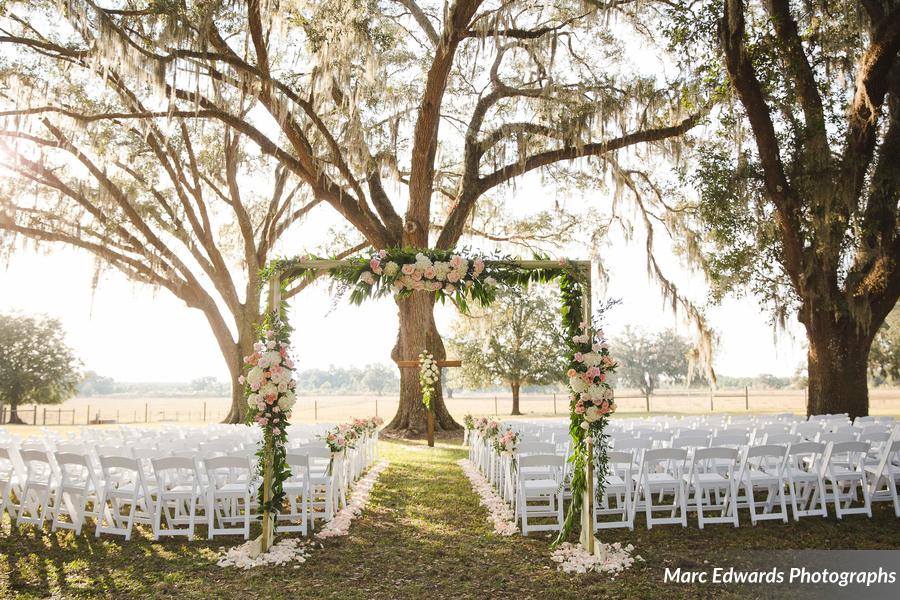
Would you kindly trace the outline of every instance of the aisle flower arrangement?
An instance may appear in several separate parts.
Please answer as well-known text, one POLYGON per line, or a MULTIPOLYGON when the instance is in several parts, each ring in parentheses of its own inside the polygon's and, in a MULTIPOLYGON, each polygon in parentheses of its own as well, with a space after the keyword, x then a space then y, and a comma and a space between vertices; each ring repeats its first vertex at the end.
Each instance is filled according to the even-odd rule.
POLYGON ((520 433, 509 428, 503 433, 498 435, 493 442, 494 449, 500 454, 505 455, 514 455, 520 439, 520 433))
POLYGON ((277 314, 267 316, 259 340, 253 345, 253 352, 244 358, 246 369, 238 381, 243 385, 248 404, 247 423, 259 425, 263 431, 263 438, 257 453, 260 480, 264 479, 267 444, 272 446, 272 494, 269 502, 264 501, 264 483, 259 483, 259 512, 277 515, 284 500, 283 483, 290 475, 290 470, 286 463, 286 452, 287 430, 293 408, 296 402, 294 371, 295 364, 290 355, 289 326, 285 325, 277 314))
POLYGON ((435 391, 437 383, 440 378, 440 370, 433 356, 429 351, 426 350, 419 354, 419 378, 420 388, 422 395, 422 402, 425 406, 427 410, 431 411, 431 404, 435 391))
POLYGON ((492 485, 478 470, 472 462, 465 458, 457 462, 470 482, 474 492, 478 495, 480 503, 488 510, 488 518, 493 524, 495 533, 504 536, 511 536, 518 532, 515 515, 512 510, 495 491, 492 485))

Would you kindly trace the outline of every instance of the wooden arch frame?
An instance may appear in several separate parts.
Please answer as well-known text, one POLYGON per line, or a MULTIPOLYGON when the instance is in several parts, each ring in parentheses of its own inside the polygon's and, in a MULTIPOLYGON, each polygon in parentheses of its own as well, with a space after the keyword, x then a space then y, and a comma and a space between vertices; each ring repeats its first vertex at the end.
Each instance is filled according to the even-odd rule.
MULTIPOLYGON (((267 307, 267 314, 278 313, 282 302, 282 280, 307 271, 329 271, 343 267, 353 266, 357 263, 352 260, 309 259, 292 262, 287 268, 273 273, 268 280, 267 307)), ((592 318, 591 261, 513 260, 494 261, 485 260, 486 267, 494 263, 513 264, 522 269, 531 270, 568 268, 580 274, 582 297, 582 320, 589 328, 592 318)), ((591 554, 598 554, 601 546, 593 534, 593 513, 594 491, 593 460, 586 460, 585 465, 585 490, 582 497, 581 532, 580 542, 584 549, 591 554)), ((272 546, 274 535, 274 516, 267 511, 263 515, 262 525, 263 533, 256 541, 254 554, 267 551, 272 546)), ((268 443, 265 452, 264 477, 263 487, 266 506, 271 499, 273 470, 273 449, 268 443)), ((587 438, 587 456, 593 457, 592 441, 587 438)), ((404 357, 397 364, 410 360, 404 357)))

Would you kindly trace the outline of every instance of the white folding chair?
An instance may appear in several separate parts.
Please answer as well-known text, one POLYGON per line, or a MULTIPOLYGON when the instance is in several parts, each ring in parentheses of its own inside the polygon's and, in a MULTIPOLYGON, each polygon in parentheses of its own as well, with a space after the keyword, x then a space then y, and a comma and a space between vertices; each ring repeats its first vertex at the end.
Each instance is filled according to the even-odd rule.
POLYGON ((99 505, 100 516, 98 517, 95 535, 99 538, 101 534, 123 535, 126 540, 131 540, 134 523, 138 520, 149 522, 151 500, 148 496, 140 465, 136 459, 120 456, 101 456, 100 461, 103 474, 103 483, 100 494, 99 505))
POLYGON ((656 448, 644 451, 638 474, 634 476, 635 486, 635 511, 643 507, 646 516, 647 528, 651 529, 654 524, 680 524, 686 528, 686 501, 683 474, 684 464, 687 458, 686 449, 656 448), (653 493, 662 495, 670 492, 674 497, 671 505, 653 505, 653 493), (670 517, 655 517, 653 512, 670 511, 670 517))
POLYGON ((563 522, 563 502, 562 493, 565 456, 540 454, 519 457, 519 469, 517 473, 517 498, 518 516, 522 522, 522 533, 527 536, 530 531, 560 530, 563 522), (529 524, 529 518, 552 518, 556 523, 544 524, 529 524))
POLYGON ((735 468, 740 454, 736 449, 724 447, 713 448, 698 448, 694 451, 690 466, 689 472, 683 476, 688 507, 696 510, 699 528, 703 530, 705 523, 730 523, 738 528, 739 524, 735 499, 737 495, 737 480, 735 476, 735 468), (709 517, 704 514, 704 508, 721 511, 719 517, 709 517), (692 490, 695 502, 691 505, 689 497, 692 490))
MULTIPOLYGON (((743 455, 737 484, 745 489, 745 496, 738 495, 737 508, 745 506, 749 509, 752 526, 760 520, 780 519, 787 524, 788 516, 784 491, 786 484, 784 473, 788 450, 786 446, 773 445, 749 446, 743 455), (766 491, 766 500, 759 502, 755 500, 755 493, 761 490, 766 491), (758 506, 763 506, 763 513, 757 514, 758 506), (776 506, 780 506, 780 512, 773 511, 776 506)), ((779 434, 766 434, 774 436, 779 434)))
POLYGON ((867 476, 867 484, 869 488, 869 495, 872 502, 881 501, 892 501, 894 506, 895 514, 900 519, 900 499, 898 495, 897 487, 900 482, 900 440, 893 440, 882 448, 878 464, 874 466, 870 465, 865 468, 867 476))
POLYGON ((609 471, 601 484, 598 479, 598 488, 602 489, 599 503, 594 502, 594 529, 626 527, 633 531, 634 513, 632 506, 633 486, 633 467, 634 455, 632 451, 608 451, 607 456, 607 463, 609 471), (606 521, 599 518, 608 515, 617 515, 619 519, 606 521))
POLYGON ((204 459, 208 484, 207 491, 206 512, 208 524, 208 538, 213 540, 216 535, 243 535, 244 539, 249 539, 251 515, 251 489, 252 479, 250 463, 246 457, 219 456, 204 459), (238 526, 228 526, 233 523, 238 523, 238 526))
POLYGON ((826 499, 834 502, 837 519, 842 519, 845 514, 865 514, 871 518, 872 514, 870 497, 864 469, 866 457, 869 451, 869 442, 846 441, 844 442, 830 442, 827 448, 821 469, 821 474, 826 490, 830 487, 826 499), (852 507, 853 502, 859 499, 857 488, 862 493, 863 507, 852 507), (840 455, 839 461, 834 459, 840 455))
POLYGON ((825 491, 821 471, 822 461, 826 446, 822 443, 816 442, 803 442, 789 445, 787 459, 784 472, 787 478, 792 511, 796 521, 805 516, 827 516, 827 509, 825 503, 825 491), (820 508, 814 509, 817 500, 820 508))
POLYGON ((23 488, 16 524, 20 527, 23 523, 34 524, 40 529, 43 525, 45 520, 52 518, 55 510, 56 498, 55 494, 58 482, 58 475, 54 470, 48 454, 43 450, 30 449, 21 451, 20 456, 26 468, 26 478, 23 488))
POLYGON ((283 483, 283 488, 289 509, 287 513, 279 513, 278 520, 285 523, 278 525, 278 531, 299 532, 304 535, 308 534, 310 488, 310 460, 307 454, 289 452, 286 456, 286 461, 291 471, 291 476, 283 483))
POLYGON ((51 531, 55 531, 59 528, 66 529, 73 529, 79 536, 88 513, 87 508, 89 502, 93 503, 96 511, 99 505, 99 484, 89 460, 84 454, 57 452, 55 457, 60 473, 59 484, 56 494, 57 506, 54 512, 51 531))
POLYGON ((154 500, 153 535, 154 540, 164 536, 186 535, 189 540, 193 539, 197 516, 196 512, 201 498, 200 482, 195 463, 192 458, 181 456, 174 456, 158 459, 153 459, 152 463, 157 483, 154 500), (162 527, 164 514, 166 529, 162 527), (184 528, 178 526, 187 524, 184 528))
POLYGON ((24 483, 28 475, 17 463, 18 461, 13 458, 13 449, 6 447, 0 446, 0 520, 5 509, 9 514, 11 521, 15 522, 22 496, 24 483))

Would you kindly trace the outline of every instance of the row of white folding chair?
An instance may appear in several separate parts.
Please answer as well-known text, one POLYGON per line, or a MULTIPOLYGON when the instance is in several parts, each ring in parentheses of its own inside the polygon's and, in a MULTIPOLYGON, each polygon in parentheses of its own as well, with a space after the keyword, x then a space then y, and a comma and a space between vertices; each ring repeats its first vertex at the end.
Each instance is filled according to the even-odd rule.
POLYGON ((87 516, 98 519, 96 534, 109 533, 123 534, 129 540, 135 519, 152 524, 154 536, 183 534, 193 537, 197 508, 202 504, 205 509, 204 521, 209 521, 209 536, 224 533, 224 525, 217 528, 215 515, 224 515, 222 500, 227 499, 231 506, 230 521, 234 520, 238 508, 242 511, 244 526, 240 532, 249 535, 251 468, 247 458, 231 457, 207 458, 205 462, 205 482, 201 481, 194 459, 187 457, 169 457, 152 459, 154 482, 148 483, 138 458, 106 456, 100 458, 102 477, 98 476, 86 455, 56 453, 53 457, 39 450, 27 450, 20 453, 28 471, 24 480, 18 483, 17 496, 20 500, 18 507, 12 504, 8 485, 4 485, 3 505, 19 525, 30 523, 40 527, 48 519, 52 521, 52 531, 61 527, 75 529, 79 534, 87 516), (161 518, 164 514, 167 528, 162 527, 161 518), (246 494, 235 494, 238 489, 245 490, 246 494), (240 508, 237 501, 242 499, 244 504, 240 508), (188 528, 178 528, 185 522, 188 528))
POLYGON ((826 502, 833 502, 838 519, 847 514, 862 513, 871 517, 871 499, 893 501, 896 514, 900 516, 896 486, 900 478, 900 442, 894 442, 884 452, 878 466, 864 466, 868 445, 864 442, 841 442, 833 443, 801 442, 787 446, 769 445, 745 447, 742 452, 732 448, 697 448, 690 459, 685 448, 650 449, 646 440, 633 440, 608 453, 610 472, 605 480, 603 500, 595 509, 595 527, 633 527, 634 514, 641 506, 646 511, 648 528, 654 524, 677 523, 685 525, 690 493, 695 494, 691 509, 697 510, 700 527, 707 522, 738 522, 737 511, 739 507, 749 508, 752 522, 775 518, 787 521, 785 489, 790 493, 791 505, 796 520, 803 516, 827 515, 826 502), (673 503, 662 507, 652 503, 655 491, 661 494, 671 492, 673 503), (711 519, 702 512, 707 507, 719 509, 722 514, 711 519), (761 489, 767 493, 766 501, 755 501, 754 492, 761 489), (600 521, 600 515, 619 515, 619 521, 600 521), (660 518, 653 514, 659 509, 669 511, 669 517, 660 518), (851 503, 859 499, 862 495, 863 507, 851 507, 851 503), (744 496, 738 496, 738 487, 744 487, 744 496), (780 512, 773 512, 774 507, 781 507, 780 512), (762 506, 762 515, 756 512, 762 506))

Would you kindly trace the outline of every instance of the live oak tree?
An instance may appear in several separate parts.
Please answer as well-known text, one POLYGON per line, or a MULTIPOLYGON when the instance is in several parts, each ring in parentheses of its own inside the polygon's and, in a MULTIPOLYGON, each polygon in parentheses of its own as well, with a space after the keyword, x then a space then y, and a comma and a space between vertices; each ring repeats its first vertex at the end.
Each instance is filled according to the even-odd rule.
POLYGON ((468 386, 477 387, 499 384, 509 385, 512 395, 511 415, 520 415, 520 390, 525 385, 543 385, 563 382, 568 362, 559 350, 566 344, 559 314, 559 300, 541 288, 526 288, 520 291, 510 291, 499 294, 496 302, 480 314, 473 316, 460 316, 456 322, 450 343, 451 347, 462 360, 461 378, 468 386))
MULTIPOLYGON (((306 184, 278 160, 259 151, 249 138, 224 120, 198 118, 203 113, 182 110, 159 95, 154 65, 140 65, 140 54, 105 46, 104 28, 117 28, 99 7, 87 21, 78 21, 77 1, 67 13, 75 32, 59 26, 54 2, 6 7, 5 33, 0 40, 10 50, 2 74, 6 88, 1 97, 6 109, 0 112, 5 126, 0 131, 0 164, 6 172, 0 209, 0 233, 7 253, 21 246, 23 240, 52 244, 67 244, 94 254, 99 266, 111 266, 135 281, 167 290, 205 316, 232 377, 232 406, 226 420, 239 423, 245 412, 242 386, 236 383, 255 338, 261 315, 261 285, 258 274, 286 233, 296 231, 300 222, 321 200, 310 196, 306 184)), ((238 91, 211 80, 205 90, 239 120, 255 105, 238 91)), ((339 254, 344 256, 367 245, 359 243, 339 254)), ((302 286, 287 290, 285 298, 293 296, 302 286)))
POLYGON ((687 340, 670 329, 651 334, 639 329, 626 328, 624 332, 610 343, 616 350, 615 356, 618 364, 615 377, 619 384, 637 388, 646 396, 652 394, 662 383, 681 383, 686 381, 691 370, 691 358, 694 348, 687 340))
POLYGON ((786 0, 728 0, 658 3, 661 25, 686 67, 703 75, 709 86, 719 86, 724 103, 716 115, 720 127, 705 149, 692 176, 702 198, 700 210, 709 243, 709 272, 717 295, 749 289, 771 305, 779 322, 796 313, 808 336, 809 413, 848 413, 851 417, 868 414, 867 361, 874 334, 900 297, 900 238, 897 221, 900 181, 900 3, 895 0, 864 0, 860 2, 801 2, 786 0))
POLYGON ((81 380, 79 360, 65 342, 64 330, 58 320, 42 317, 31 317, 19 315, 0 315, 0 402, 9 405, 10 411, 9 423, 23 423, 17 412, 19 406, 26 403, 43 404, 58 404, 73 396, 81 380))
MULTIPOLYGON (((513 182, 534 183, 538 174, 553 178, 609 168, 614 158, 618 169, 627 170, 630 150, 645 146, 671 152, 673 140, 698 123, 700 111, 686 99, 677 81, 670 86, 629 59, 615 34, 625 25, 610 25, 598 3, 464 0, 418 3, 414 0, 226 1, 68 0, 62 11, 76 35, 64 40, 40 33, 52 19, 29 16, 51 6, 48 2, 9 3, 6 42, 31 49, 46 62, 62 61, 80 75, 89 68, 122 80, 124 88, 155 92, 156 103, 97 110, 96 118, 145 119, 151 110, 163 117, 215 123, 252 142, 255 151, 278 162, 283 172, 303 182, 311 198, 330 205, 376 247, 455 247, 461 240, 482 197, 506 193, 513 182)), ((433 301, 424 293, 398 301, 400 327, 393 358, 413 359, 426 347, 440 360, 446 355, 433 318, 433 301)), ((425 419, 415 370, 401 373, 401 403, 388 428, 402 432, 423 432, 425 419)), ((438 430, 458 428, 438 393, 433 402, 438 430)), ((58 115, 62 106, 37 99, 27 103, 34 119, 58 115)))
POLYGON ((900 305, 897 305, 890 313, 874 338, 869 359, 869 371, 876 384, 888 383, 895 384, 900 381, 900 305))

